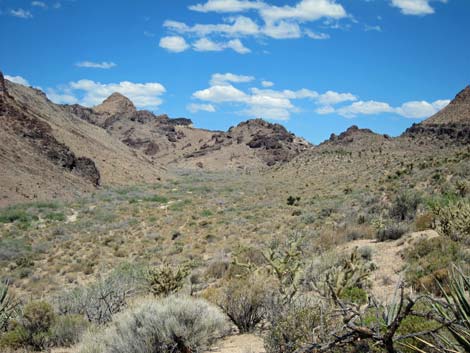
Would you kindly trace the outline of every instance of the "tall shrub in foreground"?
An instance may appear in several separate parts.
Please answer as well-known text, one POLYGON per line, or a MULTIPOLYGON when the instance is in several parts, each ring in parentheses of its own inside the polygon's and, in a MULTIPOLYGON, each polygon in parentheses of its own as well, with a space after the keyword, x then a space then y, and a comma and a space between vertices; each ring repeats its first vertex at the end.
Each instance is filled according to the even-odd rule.
POLYGON ((165 353, 170 352, 179 353, 200 352, 206 349, 216 339, 224 335, 227 327, 226 319, 219 309, 202 300, 189 297, 179 297, 171 296, 158 301, 152 300, 143 302, 134 307, 126 310, 115 317, 111 325, 101 331, 89 333, 80 346, 79 353, 165 353))

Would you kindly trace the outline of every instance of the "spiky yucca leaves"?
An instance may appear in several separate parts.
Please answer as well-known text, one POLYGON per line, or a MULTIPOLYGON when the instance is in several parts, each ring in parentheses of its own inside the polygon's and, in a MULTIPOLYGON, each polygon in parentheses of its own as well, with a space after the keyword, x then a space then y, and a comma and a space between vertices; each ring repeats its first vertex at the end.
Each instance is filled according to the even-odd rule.
POLYGON ((9 283, 0 284, 0 332, 4 331, 8 328, 8 324, 11 318, 15 315, 19 305, 19 303, 9 292, 9 283))
POLYGON ((149 289, 154 296, 161 296, 165 297, 171 294, 178 292, 184 285, 184 281, 188 276, 190 271, 187 266, 178 266, 174 267, 167 264, 162 265, 157 267, 153 267, 147 270, 146 278, 148 285, 149 289))
POLYGON ((457 345, 451 343, 452 349, 460 351, 470 352, 470 278, 464 274, 459 268, 453 268, 447 292, 441 287, 442 292, 446 302, 445 304, 437 302, 435 305, 436 312, 445 320, 453 323, 448 326, 448 329, 458 343, 457 345))
MULTIPOLYGON (((446 329, 442 331, 438 338, 437 342, 432 343, 428 340, 424 338, 417 339, 434 352, 445 353, 459 353, 470 352, 470 278, 463 273, 461 269, 454 267, 451 272, 450 280, 445 290, 440 283, 439 285, 444 300, 435 300, 433 307, 435 312, 436 320, 443 324, 446 329)), ((406 345, 406 347, 410 348, 417 352, 427 352, 414 346, 406 345)))

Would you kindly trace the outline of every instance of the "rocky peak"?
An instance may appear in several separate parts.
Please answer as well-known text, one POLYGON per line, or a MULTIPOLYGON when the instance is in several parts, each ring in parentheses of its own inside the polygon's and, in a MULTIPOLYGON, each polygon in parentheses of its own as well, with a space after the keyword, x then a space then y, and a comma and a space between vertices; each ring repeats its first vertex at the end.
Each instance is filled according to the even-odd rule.
POLYGON ((456 104, 463 103, 470 104, 470 85, 466 87, 463 90, 457 94, 455 98, 451 103, 452 104, 456 104))
POLYGON ((7 94, 7 91, 4 77, 2 72, 0 70, 0 95, 7 94))
POLYGON ((470 86, 467 86, 466 88, 459 92, 453 100, 444 108, 433 116, 423 121, 420 125, 457 125, 461 126, 463 125, 467 126, 470 125, 470 86))
POLYGON ((94 111, 98 113, 106 113, 112 115, 118 114, 133 113, 137 111, 134 105, 130 99, 119 93, 116 92, 111 95, 99 105, 93 108, 94 111))
POLYGON ((339 135, 334 134, 331 134, 329 141, 333 142, 337 141, 352 142, 356 136, 357 137, 367 135, 375 135, 375 134, 372 130, 368 129, 362 129, 357 126, 357 125, 353 125, 339 135))

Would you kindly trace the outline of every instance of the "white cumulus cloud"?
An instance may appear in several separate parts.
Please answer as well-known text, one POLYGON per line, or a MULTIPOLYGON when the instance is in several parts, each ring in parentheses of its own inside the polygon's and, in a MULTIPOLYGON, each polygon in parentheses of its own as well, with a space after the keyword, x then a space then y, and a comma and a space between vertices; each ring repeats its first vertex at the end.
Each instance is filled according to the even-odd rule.
POLYGON ((439 100, 431 103, 424 101, 412 101, 405 103, 400 107, 395 110, 398 114, 407 118, 423 118, 430 117, 449 104, 451 102, 448 100, 439 100))
POLYGON ((250 52, 250 49, 244 46, 242 42, 238 39, 231 40, 227 42, 216 42, 211 40, 207 38, 200 38, 192 44, 195 51, 205 52, 210 51, 222 51, 226 49, 231 49, 240 54, 245 54, 250 52))
POLYGON ((171 52, 178 53, 182 52, 190 48, 189 47, 189 46, 184 38, 180 36, 167 36, 160 39, 159 46, 171 52))
POLYGON ((14 9, 10 10, 9 14, 12 16, 24 19, 29 19, 33 18, 33 16, 31 12, 27 10, 21 9, 23 8, 17 8, 19 9, 14 9))
POLYGON ((260 9, 266 5, 260 1, 236 0, 210 0, 203 4, 202 3, 190 6, 189 9, 200 12, 217 12, 222 13, 241 12, 249 10, 260 9))
POLYGON ((29 82, 24 78, 20 76, 13 76, 5 75, 4 78, 14 83, 20 84, 26 86, 30 86, 29 82))
POLYGON ((420 16, 432 14, 435 12, 434 8, 429 4, 433 1, 437 1, 443 3, 447 3, 447 0, 391 0, 392 6, 399 8, 403 14, 408 15, 416 15, 420 16))
POLYGON ((43 8, 47 8, 46 2, 45 4, 43 1, 32 1, 31 4, 33 6, 43 8))
POLYGON ((255 78, 252 76, 242 75, 238 75, 231 73, 226 73, 224 74, 218 73, 212 75, 210 82, 211 86, 222 85, 226 84, 230 82, 235 83, 245 83, 253 81, 255 78))
POLYGON ((336 112, 340 115, 344 117, 351 118, 355 117, 359 115, 373 115, 385 113, 389 113, 394 112, 394 109, 387 103, 375 101, 359 101, 351 104, 351 105, 337 109, 336 112))
POLYGON ((83 68, 89 68, 106 69, 110 69, 117 66, 118 65, 113 62, 105 62, 107 61, 101 62, 83 61, 75 64, 75 66, 83 68))
POLYGON ((214 112, 216 111, 215 107, 211 104, 202 104, 192 103, 187 106, 187 110, 191 112, 192 113, 196 113, 200 111, 210 112, 214 112))
POLYGON ((274 83, 270 81, 262 81, 261 83, 263 87, 268 88, 274 86, 274 83))

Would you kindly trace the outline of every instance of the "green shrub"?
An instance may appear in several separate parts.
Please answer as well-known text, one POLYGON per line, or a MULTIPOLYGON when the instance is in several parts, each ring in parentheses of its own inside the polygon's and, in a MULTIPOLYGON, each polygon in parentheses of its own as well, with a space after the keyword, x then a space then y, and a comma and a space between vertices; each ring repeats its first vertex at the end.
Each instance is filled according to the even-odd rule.
POLYGON ((140 268, 124 264, 119 267, 106 277, 97 280, 86 286, 80 286, 68 291, 61 293, 54 298, 55 307, 59 314, 63 315, 70 314, 83 315, 91 322, 99 324, 103 324, 110 321, 113 315, 121 311, 126 307, 128 299, 137 293, 143 288, 144 276, 140 268))
POLYGON ((430 229, 432 229, 434 224, 434 215, 431 213, 425 213, 423 214, 418 216, 415 220, 415 229, 418 231, 422 231, 430 229))
POLYGON ((299 203, 301 198, 297 196, 298 197, 290 196, 287 199, 287 205, 292 206, 297 206, 299 203))
POLYGON ((2 238, 0 241, 0 261, 9 261, 30 256, 31 248, 30 244, 27 243, 24 239, 2 238))
POLYGON ((408 227, 404 224, 392 224, 384 227, 378 230, 377 233, 376 237, 378 241, 382 242, 391 240, 395 240, 399 239, 408 231, 408 227))
POLYGON ((396 197, 394 201, 390 210, 390 216, 398 221, 402 221, 409 220, 413 219, 416 213, 418 207, 421 202, 421 197, 416 193, 411 191, 407 191, 400 194, 396 197))
POLYGON ((58 316, 54 324, 51 329, 52 340, 55 346, 64 347, 68 347, 78 343, 81 337, 86 330, 89 326, 89 322, 81 315, 62 315, 58 316))
POLYGON ((271 307, 269 318, 270 326, 264 340, 264 345, 267 353, 291 353, 304 346, 318 339, 318 326, 325 323, 322 319, 322 312, 321 304, 310 299, 301 297, 284 306, 279 303, 274 302, 271 307))
POLYGON ((60 212, 50 212, 45 215, 45 219, 52 221, 58 221, 62 222, 66 220, 66 217, 64 213, 60 212))
POLYGON ((350 302, 358 304, 363 304, 367 303, 368 298, 368 294, 367 293, 364 289, 356 287, 351 287, 353 288, 347 288, 343 290, 341 294, 340 299, 350 302))
POLYGON ((33 220, 37 220, 36 216, 32 215, 22 208, 21 208, 17 206, 12 206, 4 209, 0 210, 0 223, 12 223, 16 222, 25 223, 25 224, 30 222, 33 220))
POLYGON ((14 348, 21 347, 29 347, 37 351, 43 350, 49 346, 51 342, 51 328, 55 321, 56 317, 51 305, 46 302, 39 301, 35 302, 31 302, 24 307, 23 312, 16 325, 10 332, 8 332, 2 340, 2 345, 9 345, 14 348))
POLYGON ((229 282, 225 284, 220 297, 216 299, 216 303, 237 327, 240 333, 252 332, 255 328, 262 320, 265 314, 265 302, 269 293, 261 278, 252 277, 247 279, 233 279, 229 282))
POLYGON ((165 197, 157 195, 151 195, 153 196, 146 197, 145 196, 144 201, 149 202, 164 203, 168 203, 169 200, 165 197))
POLYGON ((216 339, 220 337, 226 332, 227 326, 226 319, 219 309, 200 299, 195 299, 188 297, 176 297, 172 296, 159 300, 145 301, 117 315, 110 326, 97 332, 87 334, 79 348, 79 353, 138 353, 163 353, 172 352, 176 353, 203 352, 216 339))
POLYGON ((405 251, 405 259, 408 263, 408 267, 406 271, 406 279, 416 290, 420 291, 427 290, 436 293, 440 292, 438 283, 445 284, 448 277, 448 270, 453 263, 458 264, 466 261, 465 254, 458 243, 444 237, 435 237, 437 238, 419 240, 416 244, 405 251))

